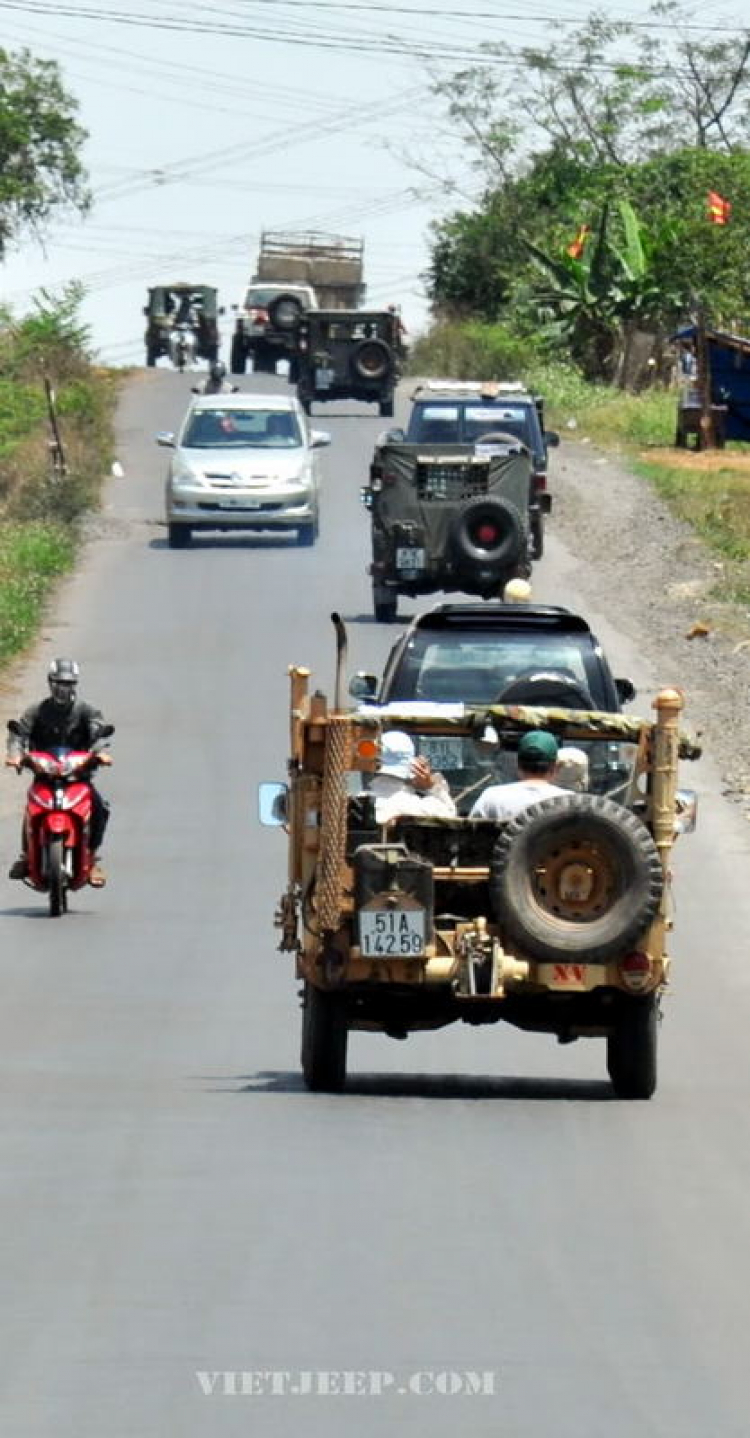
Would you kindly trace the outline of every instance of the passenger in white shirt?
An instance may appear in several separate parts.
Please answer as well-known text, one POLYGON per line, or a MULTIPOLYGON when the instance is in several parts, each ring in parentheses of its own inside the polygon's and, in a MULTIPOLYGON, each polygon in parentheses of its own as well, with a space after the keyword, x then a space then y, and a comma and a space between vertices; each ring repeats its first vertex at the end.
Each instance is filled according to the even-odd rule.
POLYGON ((470 817, 502 821, 510 819, 528 807, 544 800, 562 796, 571 791, 553 782, 557 776, 558 742, 552 733, 542 730, 534 730, 523 735, 518 746, 517 756, 519 781, 489 786, 479 797, 471 810, 470 817))
POLYGON ((447 784, 442 775, 433 773, 427 759, 417 755, 412 737, 404 732, 392 730, 383 733, 381 743, 381 766, 370 787, 370 792, 375 798, 375 817, 378 824, 383 825, 398 817, 456 817, 456 807, 447 784))

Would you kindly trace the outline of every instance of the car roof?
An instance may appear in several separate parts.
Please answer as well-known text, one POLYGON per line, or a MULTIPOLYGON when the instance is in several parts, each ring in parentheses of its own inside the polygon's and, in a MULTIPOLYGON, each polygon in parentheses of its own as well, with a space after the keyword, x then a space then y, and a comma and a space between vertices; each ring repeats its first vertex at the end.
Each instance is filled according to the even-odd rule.
POLYGON ((253 393, 241 392, 236 394, 224 394, 216 393, 196 396, 191 407, 198 410, 219 408, 223 410, 253 411, 258 410, 300 411, 299 403, 295 396, 273 393, 253 393))
POLYGON ((441 604, 415 617, 406 633, 410 634, 417 630, 456 631, 463 629, 533 629, 540 631, 591 634, 590 628, 585 619, 564 607, 517 603, 496 602, 473 604, 441 604))
POLYGON ((501 402, 505 399, 523 403, 534 403, 533 397, 523 383, 516 381, 459 381, 436 379, 419 383, 413 392, 411 398, 414 403, 438 400, 457 401, 479 399, 484 402, 501 402))

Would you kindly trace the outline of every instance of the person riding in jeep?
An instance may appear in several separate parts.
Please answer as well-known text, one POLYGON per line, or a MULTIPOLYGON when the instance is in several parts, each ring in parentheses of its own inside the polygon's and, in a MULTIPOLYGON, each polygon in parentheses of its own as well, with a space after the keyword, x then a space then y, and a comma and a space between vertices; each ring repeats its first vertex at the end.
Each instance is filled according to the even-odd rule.
MULTIPOLYGON (((87 751, 93 747, 105 727, 105 721, 100 710, 76 697, 80 671, 78 663, 70 658, 56 658, 49 666, 47 675, 50 695, 25 709, 18 723, 16 732, 10 732, 5 764, 19 771, 24 755, 31 751, 50 751, 60 748, 87 751)), ((99 862, 99 853, 109 818, 109 806, 89 778, 92 796, 91 830, 90 839, 93 858, 89 881, 93 887, 103 887, 107 878, 99 862)), ((11 867, 8 877, 21 880, 27 877, 26 834, 24 825, 21 853, 11 867)))

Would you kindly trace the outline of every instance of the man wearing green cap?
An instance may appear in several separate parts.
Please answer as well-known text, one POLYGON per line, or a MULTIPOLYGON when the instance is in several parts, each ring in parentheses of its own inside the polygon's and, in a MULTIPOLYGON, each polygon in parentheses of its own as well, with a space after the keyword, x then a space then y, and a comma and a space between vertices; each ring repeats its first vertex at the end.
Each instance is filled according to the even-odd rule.
POLYGON ((517 782, 494 785, 486 789, 479 797, 471 810, 470 817, 500 821, 510 819, 530 805, 567 794, 569 790, 554 784, 558 754, 558 744, 553 734, 543 729, 524 733, 519 743, 517 754, 519 778, 517 782))

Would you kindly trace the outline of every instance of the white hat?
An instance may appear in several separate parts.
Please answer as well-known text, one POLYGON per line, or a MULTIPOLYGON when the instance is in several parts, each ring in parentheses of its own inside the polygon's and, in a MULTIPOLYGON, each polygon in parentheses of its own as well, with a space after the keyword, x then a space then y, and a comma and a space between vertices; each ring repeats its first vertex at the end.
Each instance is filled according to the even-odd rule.
POLYGON ((507 603, 524 603, 529 601, 531 597, 531 587, 527 580, 519 578, 515 578, 508 581, 505 586, 503 593, 503 601, 507 603))
POLYGON ((412 738, 406 733, 399 731, 387 731, 381 735, 381 757, 380 772, 402 778, 409 779, 411 772, 411 766, 416 754, 415 748, 412 738))
POLYGON ((584 750, 573 746, 561 746, 558 751, 557 768, 554 781, 564 788, 579 792, 585 792, 589 785, 589 761, 588 756, 584 750))

